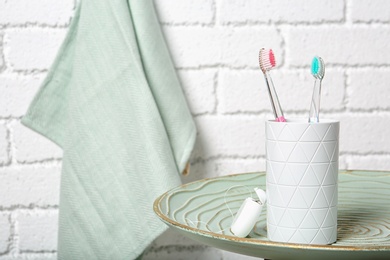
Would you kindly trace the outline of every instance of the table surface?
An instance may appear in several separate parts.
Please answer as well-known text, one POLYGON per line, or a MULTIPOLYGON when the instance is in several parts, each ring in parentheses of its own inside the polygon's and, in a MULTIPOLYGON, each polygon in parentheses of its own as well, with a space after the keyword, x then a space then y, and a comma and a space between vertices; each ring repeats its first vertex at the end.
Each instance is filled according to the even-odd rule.
POLYGON ((265 190, 265 173, 246 173, 201 180, 180 186, 169 191, 160 196, 154 203, 154 211, 161 220, 181 234, 210 246, 242 254, 275 260, 294 259, 334 259, 390 259, 390 172, 366 171, 340 171, 339 178, 338 223, 338 233, 337 242, 331 245, 309 245, 272 242, 267 239, 265 208, 252 232, 245 238, 236 237, 229 231, 234 216, 244 199, 250 196, 256 198, 252 188, 259 187, 265 190))

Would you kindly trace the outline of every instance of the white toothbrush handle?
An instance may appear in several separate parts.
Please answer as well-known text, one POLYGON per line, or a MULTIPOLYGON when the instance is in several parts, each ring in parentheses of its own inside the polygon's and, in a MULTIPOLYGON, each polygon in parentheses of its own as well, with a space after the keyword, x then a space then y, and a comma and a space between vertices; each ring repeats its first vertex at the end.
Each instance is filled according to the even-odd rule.
POLYGON ((264 74, 266 83, 267 84, 269 96, 270 96, 271 104, 275 117, 276 121, 281 122, 286 122, 285 118, 284 117, 282 109, 280 105, 278 97, 271 78, 267 70, 264 74))
POLYGON ((309 118, 309 122, 312 123, 317 123, 319 122, 320 102, 321 90, 321 86, 322 80, 320 79, 316 79, 315 82, 311 104, 309 118))

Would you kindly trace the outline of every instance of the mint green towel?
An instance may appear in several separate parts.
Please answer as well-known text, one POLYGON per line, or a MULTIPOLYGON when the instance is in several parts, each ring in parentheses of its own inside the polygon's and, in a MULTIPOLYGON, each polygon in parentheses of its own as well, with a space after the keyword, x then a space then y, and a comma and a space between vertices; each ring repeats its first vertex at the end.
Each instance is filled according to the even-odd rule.
POLYGON ((167 228, 153 213, 153 203, 156 197, 171 188, 180 185, 180 173, 185 167, 194 144, 196 133, 194 123, 187 105, 161 32, 152 0, 82 0, 78 4, 66 38, 48 74, 22 122, 29 127, 57 143, 64 150, 60 192, 59 219, 58 258, 70 260, 85 259, 134 259, 141 255, 144 249, 167 228))

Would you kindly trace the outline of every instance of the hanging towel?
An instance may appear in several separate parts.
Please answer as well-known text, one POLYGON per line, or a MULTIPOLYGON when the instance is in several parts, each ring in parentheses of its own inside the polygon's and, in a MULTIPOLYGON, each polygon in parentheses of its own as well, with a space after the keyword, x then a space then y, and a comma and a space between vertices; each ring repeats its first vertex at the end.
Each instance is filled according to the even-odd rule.
POLYGON ((165 230, 166 226, 153 213, 153 202, 157 196, 180 184, 180 172, 184 169, 194 145, 196 133, 195 126, 178 80, 156 16, 152 0, 81 0, 77 5, 68 33, 46 78, 23 119, 22 123, 58 144, 63 150, 62 173, 61 178, 59 212, 58 258, 67 260, 88 259, 134 259, 140 256, 146 247, 165 230))

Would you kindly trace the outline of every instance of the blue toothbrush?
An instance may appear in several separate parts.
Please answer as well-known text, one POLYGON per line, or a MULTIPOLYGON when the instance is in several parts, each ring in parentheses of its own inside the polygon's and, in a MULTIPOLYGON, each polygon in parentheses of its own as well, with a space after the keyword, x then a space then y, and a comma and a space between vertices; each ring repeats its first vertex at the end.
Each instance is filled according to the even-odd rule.
POLYGON ((309 118, 309 122, 312 123, 318 123, 319 121, 320 104, 321 88, 322 79, 323 79, 325 72, 325 67, 324 62, 321 57, 315 56, 312 61, 311 68, 311 72, 315 79, 313 94, 312 98, 311 103, 309 118))

